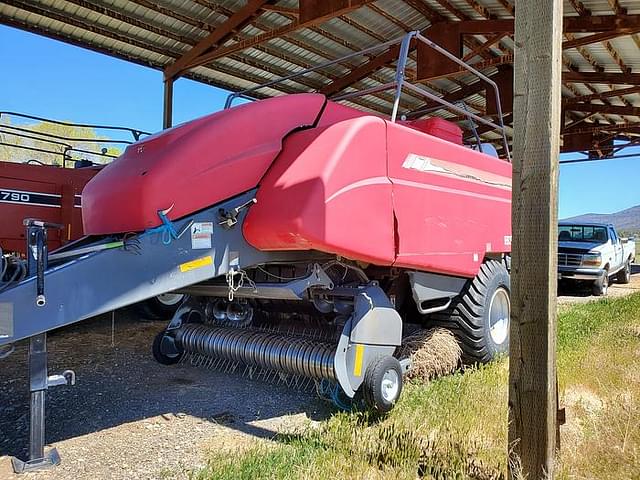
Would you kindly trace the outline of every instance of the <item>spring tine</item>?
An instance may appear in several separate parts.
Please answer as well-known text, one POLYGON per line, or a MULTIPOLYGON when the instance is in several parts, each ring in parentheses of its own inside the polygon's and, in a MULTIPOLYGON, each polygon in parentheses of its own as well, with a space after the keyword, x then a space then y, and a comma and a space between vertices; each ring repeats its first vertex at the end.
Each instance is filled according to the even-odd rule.
MULTIPOLYGON (((176 339, 186 354, 181 361, 196 366, 203 366, 213 369, 222 369, 235 372, 240 364, 245 365, 243 375, 267 381, 279 380, 293 387, 305 389, 312 383, 310 379, 322 379, 335 380, 333 365, 335 346, 320 340, 310 340, 312 335, 310 331, 305 330, 306 336, 282 334, 282 328, 265 327, 261 328, 241 328, 225 327, 196 324, 186 324, 176 332, 176 339), (285 375, 278 375, 273 372, 280 372, 285 375)), ((321 337, 314 333, 316 339, 321 337)))

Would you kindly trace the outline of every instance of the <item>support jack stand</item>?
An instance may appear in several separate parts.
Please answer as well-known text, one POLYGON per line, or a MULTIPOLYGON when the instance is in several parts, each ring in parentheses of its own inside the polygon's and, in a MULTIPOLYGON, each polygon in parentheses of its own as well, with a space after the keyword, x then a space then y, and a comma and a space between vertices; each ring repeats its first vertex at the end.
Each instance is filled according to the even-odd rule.
MULTIPOLYGON (((45 469, 58 465, 61 460, 56 448, 51 448, 45 454, 45 404, 46 392, 49 387, 60 385, 75 385, 75 373, 68 369, 60 375, 48 375, 47 347, 46 349, 47 336, 46 332, 31 336, 28 354, 30 389, 30 421, 29 458, 25 461, 12 457, 12 465, 15 473, 25 473, 45 469)), ((29 219, 24 222, 27 229, 28 255, 28 271, 29 275, 37 274, 36 297, 36 305, 40 307, 44 306, 46 302, 44 283, 44 274, 47 264, 47 252, 46 245, 48 228, 58 228, 56 225, 29 219)))
POLYGON ((17 474, 25 473, 47 469, 58 465, 61 461, 59 454, 55 448, 51 448, 41 458, 25 461, 23 461, 15 457, 12 457, 12 464, 14 472, 17 474))
POLYGON ((25 461, 12 457, 12 464, 15 473, 22 473, 50 468, 60 463, 60 456, 55 448, 51 448, 45 454, 45 402, 46 390, 51 386, 75 384, 75 373, 68 369, 61 375, 47 375, 47 367, 46 332, 30 338, 29 355, 30 397, 30 424, 29 459, 25 461))

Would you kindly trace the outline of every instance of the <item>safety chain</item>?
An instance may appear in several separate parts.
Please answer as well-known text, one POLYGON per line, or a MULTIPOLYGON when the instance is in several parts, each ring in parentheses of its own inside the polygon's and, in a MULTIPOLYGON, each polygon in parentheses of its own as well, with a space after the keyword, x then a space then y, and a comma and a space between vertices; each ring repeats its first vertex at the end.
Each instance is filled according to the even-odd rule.
POLYGON ((254 291, 257 289, 255 282, 247 275, 246 271, 240 269, 236 270, 231 268, 226 275, 226 280, 229 288, 228 299, 230 302, 233 301, 235 292, 244 286, 245 279, 254 291), (239 276, 236 284, 234 277, 239 276))

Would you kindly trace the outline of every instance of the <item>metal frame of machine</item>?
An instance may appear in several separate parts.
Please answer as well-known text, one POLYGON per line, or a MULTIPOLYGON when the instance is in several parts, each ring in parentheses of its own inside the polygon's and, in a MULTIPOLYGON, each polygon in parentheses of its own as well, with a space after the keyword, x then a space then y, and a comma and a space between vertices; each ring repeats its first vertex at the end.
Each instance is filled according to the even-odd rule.
MULTIPOLYGON (((171 217, 172 208, 156 210, 157 224, 136 233, 95 234, 72 243, 48 255, 46 251, 46 231, 56 225, 28 221, 28 278, 0 293, 0 348, 30 337, 31 413, 31 445, 29 462, 15 461, 15 469, 23 471, 56 463, 58 456, 44 454, 44 393, 48 386, 74 380, 72 373, 49 377, 46 364, 45 332, 170 291, 189 295, 153 345, 153 352, 159 362, 167 365, 178 362, 185 354, 212 355, 226 360, 335 383, 346 397, 353 398, 362 392, 366 406, 381 413, 391 409, 401 393, 403 375, 410 366, 408 359, 397 359, 393 354, 402 341, 403 319, 399 311, 412 297, 418 315, 469 316, 470 320, 457 324, 472 336, 492 325, 473 324, 474 319, 489 318, 508 323, 508 275, 505 256, 511 238, 505 235, 499 246, 485 245, 486 258, 473 254, 472 267, 461 268, 460 274, 411 268, 411 257, 398 264, 359 261, 313 247, 297 250, 259 249, 246 238, 246 226, 262 187, 254 187, 186 215, 171 217), (332 342, 313 342, 294 329, 286 334, 254 328, 260 316, 268 322, 278 315, 279 302, 290 302, 335 336, 332 342)), ((415 31, 375 49, 401 42, 396 81, 375 90, 395 88, 395 100, 391 120, 396 121, 404 87, 434 100, 462 114, 501 131, 509 159, 505 130, 500 114, 500 125, 472 114, 404 81, 404 72, 410 41, 422 41, 495 87, 500 111, 499 95, 495 83, 415 31)), ((457 178, 495 188, 505 197, 508 187, 505 178, 494 174, 491 181, 480 178, 481 173, 469 167, 457 178)), ((258 87, 229 96, 227 108, 235 97, 246 97, 258 87)), ((113 177, 114 163, 95 179, 113 177)), ((451 176, 451 165, 435 171, 451 176)), ((484 348, 481 359, 490 358, 493 353, 484 348)), ((180 133, 174 129, 165 134, 176 137, 180 133)), ((336 98, 345 101, 356 93, 336 98)), ((136 147, 139 154, 148 142, 136 147)))

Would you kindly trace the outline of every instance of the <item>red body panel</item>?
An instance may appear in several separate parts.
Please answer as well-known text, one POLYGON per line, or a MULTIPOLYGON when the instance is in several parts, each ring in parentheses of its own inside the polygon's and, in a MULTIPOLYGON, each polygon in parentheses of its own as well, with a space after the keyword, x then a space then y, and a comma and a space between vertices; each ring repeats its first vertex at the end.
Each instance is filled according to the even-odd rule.
POLYGON ((84 211, 83 219, 85 232, 89 234, 101 234, 142 230, 158 225, 160 221, 157 212, 173 206, 168 218, 175 219, 217 203, 241 192, 254 188, 280 151, 284 137, 296 128, 313 125, 325 102, 324 96, 316 94, 298 94, 242 105, 229 110, 221 111, 149 137, 127 148, 124 154, 109 165, 87 185, 83 193, 84 211))
MULTIPOLYGON (((258 193, 258 203, 250 210, 244 225, 245 238, 256 248, 264 250, 319 250, 381 265, 390 265, 470 277, 475 275, 487 252, 510 252, 510 204, 511 166, 506 162, 401 125, 386 122, 374 116, 356 115, 342 107, 329 111, 334 125, 296 133, 288 139, 283 153, 262 181, 258 193), (338 121, 342 112, 346 120, 338 121)), ((322 117, 321 125, 330 123, 322 117)))
POLYGON ((401 123, 414 129, 422 132, 448 141, 459 145, 463 145, 463 136, 462 129, 456 124, 448 121, 439 117, 435 117, 431 118, 421 119, 413 121, 401 123))
MULTIPOLYGON (((273 98, 226 110, 164 132, 132 146, 88 184, 83 194, 85 230, 93 234, 141 230, 159 224, 157 211, 174 205, 169 218, 176 219, 258 186, 257 204, 250 208, 242 228, 248 242, 260 250, 320 250, 363 262, 474 277, 487 252, 510 252, 511 165, 506 162, 422 132, 413 127, 390 123, 380 117, 325 101, 321 95, 303 94, 273 98)), ((434 132, 458 142, 458 132, 439 121, 434 132)))
POLYGON ((257 196, 258 203, 250 209, 244 224, 245 239, 255 247, 264 250, 319 250, 378 264, 391 265, 395 258, 392 200, 392 186, 387 176, 385 122, 377 117, 367 116, 336 123, 327 127, 298 132, 287 139, 284 151, 262 181, 257 196))
POLYGON ((393 185, 393 200, 398 229, 398 242, 396 266, 474 277, 487 252, 509 252, 511 240, 511 167, 509 163, 429 135, 413 131, 400 125, 389 123, 387 130, 389 177, 393 185))
POLYGON ((5 162, 0 161, 0 245, 6 251, 25 253, 25 240, 23 222, 24 218, 35 218, 64 225, 63 231, 49 230, 48 235, 50 250, 57 248, 69 241, 83 236, 79 196, 84 186, 99 170, 92 168, 73 169, 42 165, 5 162))

